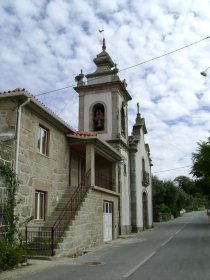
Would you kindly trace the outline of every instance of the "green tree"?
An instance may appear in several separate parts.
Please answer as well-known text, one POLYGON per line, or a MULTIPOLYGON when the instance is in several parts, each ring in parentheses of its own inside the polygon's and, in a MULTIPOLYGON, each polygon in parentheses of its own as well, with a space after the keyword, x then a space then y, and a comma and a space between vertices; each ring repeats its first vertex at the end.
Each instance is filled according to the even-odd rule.
POLYGON ((190 195, 195 195, 198 191, 196 187, 196 185, 193 179, 190 178, 186 176, 179 176, 175 178, 174 181, 178 188, 182 189, 184 192, 190 195))
POLYGON ((164 183, 156 176, 152 176, 152 180, 153 194, 153 205, 155 206, 159 204, 163 203, 166 190, 164 183))
POLYGON ((196 176, 196 185, 201 190, 199 191, 205 195, 210 196, 210 140, 209 138, 207 142, 203 141, 198 143, 197 151, 192 155, 192 159, 193 163, 191 171, 191 173, 195 178, 196 176))
POLYGON ((188 211, 192 210, 196 210, 200 207, 204 207, 205 203, 205 198, 201 192, 201 188, 200 183, 188 177, 184 176, 179 176, 174 179, 174 181, 175 183, 180 190, 182 190, 189 195, 189 200, 187 204, 187 209, 188 211))
POLYGON ((152 177, 153 193, 153 200, 154 214, 156 215, 160 212, 167 212, 171 213, 174 217, 176 217, 180 215, 180 210, 189 206, 192 202, 191 196, 186 193, 185 191, 180 188, 176 187, 175 182, 168 180, 163 181, 158 178, 158 177, 154 176, 152 177))

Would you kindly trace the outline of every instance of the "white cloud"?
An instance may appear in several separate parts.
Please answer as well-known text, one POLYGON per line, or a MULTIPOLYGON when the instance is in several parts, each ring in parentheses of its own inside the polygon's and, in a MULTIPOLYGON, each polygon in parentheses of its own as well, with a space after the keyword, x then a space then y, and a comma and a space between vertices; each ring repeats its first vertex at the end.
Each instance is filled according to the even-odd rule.
MULTIPOLYGON (((0 30, 1 40, 0 51, 1 77, 0 92, 18 87, 25 87, 33 94, 74 85, 74 78, 82 68, 85 74, 94 71, 95 66, 92 60, 101 50, 101 42, 102 38, 98 31, 103 26, 105 33, 108 52, 120 70, 141 63, 209 36, 210 25, 209 21, 210 5, 208 0, 202 2, 187 0, 156 1, 148 0, 142 5, 142 1, 106 0, 99 1, 95 0, 86 1, 82 0, 46 0, 40 1, 32 0, 0 1, 0 30)), ((210 125, 209 117, 210 105, 210 79, 202 77, 199 73, 210 65, 209 46, 209 39, 174 53, 118 73, 122 79, 126 78, 128 85, 128 90, 133 99, 129 104, 129 131, 131 132, 136 112, 136 103, 140 102, 141 115, 145 118, 148 131, 146 139, 149 143, 154 166, 153 172, 189 165, 191 161, 191 154, 196 148, 196 143, 207 138, 210 125)), ((42 96, 38 98, 73 126, 77 128, 78 106, 78 94, 71 88, 42 96)), ((154 173, 163 178, 172 178, 181 174, 188 175, 189 167, 168 172, 154 173)))

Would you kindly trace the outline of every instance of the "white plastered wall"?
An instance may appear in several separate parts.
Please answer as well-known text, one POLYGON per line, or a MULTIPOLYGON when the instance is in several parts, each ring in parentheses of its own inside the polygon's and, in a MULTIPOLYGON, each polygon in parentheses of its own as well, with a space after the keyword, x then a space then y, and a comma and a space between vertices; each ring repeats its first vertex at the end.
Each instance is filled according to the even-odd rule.
MULTIPOLYGON (((84 122, 84 130, 86 131, 90 131, 90 122, 91 124, 92 120, 90 120, 91 115, 90 112, 90 108, 92 108, 95 104, 100 103, 101 103, 106 107, 105 110, 106 132, 102 134, 103 138, 106 140, 111 139, 112 133, 112 97, 110 92, 104 92, 102 93, 92 94, 88 94, 84 96, 84 117, 85 115, 84 122)), ((100 132, 96 132, 99 133, 100 135, 100 132)))
POLYGON ((140 140, 138 143, 138 151, 136 154, 136 196, 137 202, 136 200, 137 211, 136 215, 137 223, 137 227, 139 228, 143 228, 143 212, 142 197, 142 193, 145 191, 147 195, 148 203, 148 227, 152 227, 153 222, 152 205, 152 196, 151 179, 150 164, 148 154, 145 146, 143 129, 142 127, 140 135, 140 140), (142 161, 143 157, 145 161, 145 170, 149 173, 150 179, 150 185, 146 187, 142 186, 142 161))
POLYGON ((122 150, 120 151, 124 159, 124 160, 121 164, 121 226, 123 227, 127 227, 129 228, 131 224, 130 213, 130 184, 129 186, 130 178, 130 169, 128 155, 126 151, 122 150), (126 174, 124 177, 124 163, 126 166, 126 174))

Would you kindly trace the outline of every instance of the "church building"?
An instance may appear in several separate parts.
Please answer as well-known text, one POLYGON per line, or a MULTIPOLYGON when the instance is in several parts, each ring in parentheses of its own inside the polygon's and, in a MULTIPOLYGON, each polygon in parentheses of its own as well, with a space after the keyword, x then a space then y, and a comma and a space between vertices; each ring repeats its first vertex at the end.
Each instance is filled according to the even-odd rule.
MULTIPOLYGON (((35 254, 64 256, 81 254, 89 248, 131 233, 145 230, 153 226, 152 209, 151 163, 149 146, 145 142, 144 136, 147 132, 144 118, 140 114, 139 104, 137 104, 136 119, 132 129, 132 134, 128 135, 128 108, 131 97, 127 89, 126 81, 119 78, 117 67, 106 50, 105 38, 103 39, 102 50, 93 61, 97 69, 92 73, 85 75, 81 72, 75 79, 77 84, 74 88, 78 95, 79 103, 79 111, 78 130, 74 129, 45 106, 31 94, 24 89, 18 89, 0 93, 0 164, 10 163, 21 182, 18 190, 16 211, 23 220, 30 217, 32 218, 25 231, 25 240, 30 250, 35 254)), ((0 178, 0 198, 3 204, 6 193, 3 178, 0 178)), ((5 226, 2 217, 0 227, 5 226)))
POLYGON ((86 131, 95 132, 121 154, 122 158, 119 168, 120 202, 120 234, 127 234, 133 231, 140 231, 147 228, 152 227, 152 198, 151 175, 151 167, 150 152, 148 144, 145 145, 144 136, 147 132, 144 118, 141 117, 139 110, 139 104, 137 104, 137 111, 136 122, 133 127, 132 136, 128 136, 128 102, 132 99, 127 90, 127 85, 125 80, 121 81, 118 75, 118 70, 116 65, 110 56, 106 51, 106 45, 104 37, 103 39, 102 52, 99 53, 93 61, 97 67, 95 72, 86 75, 87 80, 86 84, 83 80, 85 75, 81 72, 75 79, 78 85, 75 88, 79 95, 79 130, 86 131))

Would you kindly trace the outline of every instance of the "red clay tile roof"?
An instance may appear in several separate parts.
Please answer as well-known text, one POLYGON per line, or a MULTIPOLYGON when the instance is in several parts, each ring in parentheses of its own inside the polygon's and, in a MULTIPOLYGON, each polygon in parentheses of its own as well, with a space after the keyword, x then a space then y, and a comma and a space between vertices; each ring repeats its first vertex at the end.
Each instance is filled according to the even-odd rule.
POLYGON ((2 92, 0 92, 0 95, 4 94, 11 93, 19 92, 26 91, 25 88, 16 88, 16 89, 2 92))
POLYGON ((93 132, 79 131, 75 131, 77 132, 71 133, 71 135, 76 136, 88 137, 89 136, 96 136, 97 134, 93 132))
POLYGON ((2 95, 6 94, 11 93, 12 96, 13 93, 24 92, 23 94, 27 94, 28 95, 44 107, 44 109, 48 110, 51 114, 55 116, 58 120, 64 122, 65 125, 71 128, 72 129, 68 132, 71 133, 71 131, 75 131, 68 123, 61 118, 48 107, 43 103, 36 98, 37 97, 31 94, 24 88, 15 88, 17 89, 1 92, 0 91, 0 95, 2 95))

